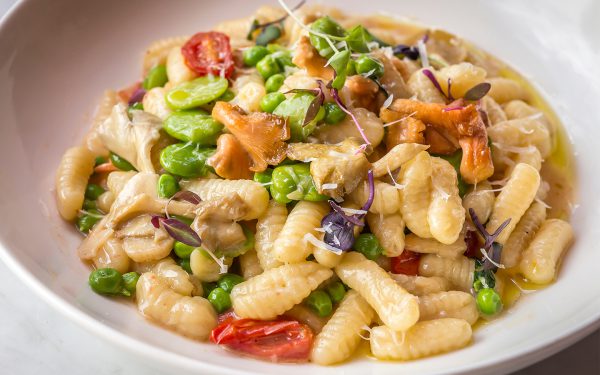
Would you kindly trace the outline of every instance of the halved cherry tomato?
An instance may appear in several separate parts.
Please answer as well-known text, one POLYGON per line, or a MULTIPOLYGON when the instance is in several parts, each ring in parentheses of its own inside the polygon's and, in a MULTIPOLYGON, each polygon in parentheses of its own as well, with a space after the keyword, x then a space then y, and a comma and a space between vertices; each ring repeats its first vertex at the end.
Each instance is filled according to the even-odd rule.
POLYGON ((308 360, 313 342, 313 332, 309 327, 294 320, 285 320, 265 321, 250 319, 233 319, 229 316, 212 331, 210 340, 229 349, 236 351, 261 359, 265 359, 274 362, 302 362, 308 360))
POLYGON ((395 274, 417 275, 418 273, 420 258, 420 254, 409 250, 405 249, 400 256, 394 257, 391 258, 391 272, 395 274))
POLYGON ((200 32, 192 36, 185 44, 181 50, 186 62, 187 66, 201 76, 209 74, 220 75, 222 71, 226 79, 233 73, 234 67, 234 62, 231 49, 229 37, 225 34, 218 32, 210 31, 212 32, 200 32))

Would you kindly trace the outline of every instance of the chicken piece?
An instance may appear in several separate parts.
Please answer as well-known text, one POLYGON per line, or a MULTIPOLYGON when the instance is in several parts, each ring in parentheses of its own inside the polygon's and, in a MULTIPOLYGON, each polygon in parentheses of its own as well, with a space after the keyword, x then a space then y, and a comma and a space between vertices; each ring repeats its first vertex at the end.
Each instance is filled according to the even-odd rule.
POLYGON ((235 136, 231 134, 221 134, 217 141, 217 149, 214 155, 207 160, 207 164, 214 168, 215 172, 220 176, 226 179, 234 180, 237 179, 251 179, 253 174, 251 172, 249 168, 251 161, 249 156, 235 136))
POLYGON ((306 70, 310 76, 319 77, 326 81, 332 80, 334 75, 334 70, 329 66, 327 66, 327 59, 319 55, 318 51, 310 44, 310 39, 306 36, 302 36, 298 42, 296 48, 292 62, 297 66, 306 70))
POLYGON ((381 110, 381 119, 386 122, 399 121, 396 123, 389 126, 385 139, 385 143, 388 151, 397 145, 403 143, 412 143, 425 144, 425 139, 423 133, 426 128, 425 124, 421 121, 410 116, 402 118, 401 116, 398 116, 396 112, 387 110, 381 110))
POLYGON ((449 138, 457 140, 463 151, 460 169, 461 175, 466 182, 472 184, 486 179, 493 174, 494 169, 485 126, 475 105, 471 104, 454 110, 444 111, 447 105, 435 103, 426 103, 414 100, 396 99, 389 108, 381 109, 381 117, 385 119, 395 117, 400 118, 410 115, 429 125, 449 138))
POLYGON ((114 106, 110 115, 99 127, 98 132, 101 140, 108 149, 122 157, 128 161, 138 170, 144 172, 155 172, 151 157, 151 150, 153 146, 160 137, 160 130, 162 127, 162 120, 155 116, 145 112, 136 110, 132 111, 133 115, 133 119, 129 120, 127 105, 123 103, 119 103, 114 106))
POLYGON ((243 149, 248 153, 250 160, 248 170, 254 172, 260 172, 265 170, 268 165, 277 165, 285 158, 287 145, 284 141, 290 138, 290 131, 289 126, 283 118, 272 114, 261 112, 255 112, 247 114, 239 107, 226 102, 217 102, 212 111, 212 115, 214 119, 222 123, 237 139, 243 149))
POLYGON ((406 83, 401 73, 397 70, 393 60, 397 58, 392 55, 387 53, 383 49, 372 51, 371 55, 381 61, 384 67, 384 72, 383 76, 379 78, 379 81, 388 94, 393 95, 394 99, 405 98, 409 98, 413 95, 412 91, 406 83))

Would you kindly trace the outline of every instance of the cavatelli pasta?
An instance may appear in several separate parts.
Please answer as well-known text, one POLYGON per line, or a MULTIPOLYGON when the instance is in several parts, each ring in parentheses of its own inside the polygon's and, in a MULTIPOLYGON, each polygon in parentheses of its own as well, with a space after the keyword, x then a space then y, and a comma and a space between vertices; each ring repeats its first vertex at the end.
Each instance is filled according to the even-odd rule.
POLYGON ((273 249, 273 245, 284 225, 288 215, 288 211, 285 204, 281 204, 271 200, 266 211, 258 218, 256 226, 255 243, 255 247, 258 258, 263 269, 266 270, 280 266, 282 264, 276 257, 273 249))
POLYGON ((319 202, 299 201, 291 211, 288 216, 286 221, 273 245, 273 250, 276 257, 280 262, 287 263, 295 263, 304 261, 310 254, 312 249, 312 244, 305 239, 305 235, 316 235, 316 228, 320 227, 322 218, 326 215, 329 210, 329 206, 324 202, 319 202))
POLYGON ((73 220, 77 215, 83 204, 85 192, 89 176, 92 174, 95 163, 95 155, 85 147, 74 147, 67 150, 63 156, 56 173, 55 185, 58 211, 64 220, 73 220))
MULTIPOLYGON (((324 125, 317 128, 311 136, 323 143, 335 144, 343 141, 348 138, 353 137, 357 139, 363 139, 355 124, 350 116, 346 116, 344 120, 334 125, 324 125)), ((353 113, 367 138, 370 142, 372 147, 378 146, 383 141, 384 133, 383 122, 379 117, 369 110, 362 108, 354 108, 349 110, 353 113)))
POLYGON ((500 193, 496 198, 492 214, 486 226, 486 230, 492 234, 505 220, 510 219, 510 221, 495 241, 501 244, 505 244, 514 229, 525 212, 529 207, 533 201, 540 185, 540 176, 538 171, 534 168, 526 164, 518 164, 514 169, 508 181, 500 193))
POLYGON ((491 214, 493 207, 496 198, 490 183, 486 180, 478 183, 470 188, 465 195, 462 203, 466 213, 467 221, 472 225, 472 220, 468 210, 472 208, 481 222, 486 223, 491 214))
POLYGON ((384 250, 383 252, 385 256, 390 257, 398 256, 403 252, 405 245, 404 222, 401 215, 397 213, 385 215, 381 214, 368 213, 366 218, 372 233, 376 236, 384 250))
POLYGON ((196 72, 195 72, 188 67, 186 63, 180 47, 173 47, 169 52, 167 56, 166 63, 166 69, 169 82, 172 85, 177 85, 184 82, 190 81, 197 76, 196 72))
POLYGON ((500 77, 489 78, 488 81, 491 85, 491 89, 488 93, 489 96, 494 99, 497 103, 502 104, 514 100, 530 101, 530 93, 520 84, 518 82, 511 79, 500 77))
POLYGON ((431 158, 432 172, 432 180, 431 201, 429 207, 427 218, 431 234, 437 240, 445 244, 452 244, 457 240, 463 227, 465 219, 465 209, 463 208, 457 185, 458 181, 456 171, 448 161, 435 157, 431 158))
POLYGON ((482 68, 467 62, 460 62, 462 63, 447 66, 441 69, 434 74, 442 89, 448 97, 462 98, 468 90, 484 81, 486 77, 486 71, 482 68), (451 82, 451 95, 448 95, 448 82, 451 82))
POLYGON ((546 218, 546 207, 541 203, 534 201, 524 214, 506 242, 501 253, 501 262, 505 267, 510 268, 518 265, 521 258, 521 254, 529 244, 546 218))
POLYGON ((174 47, 182 47, 189 38, 186 36, 181 36, 175 37, 161 39, 154 42, 146 49, 143 60, 143 69, 144 75, 152 68, 158 65, 165 64, 169 53, 174 47))
POLYGON ((387 272, 386 272, 374 262, 367 259, 361 254, 356 252, 350 252, 345 254, 340 264, 335 267, 335 272, 344 283, 359 293, 373 308, 384 323, 393 330, 405 330, 415 324, 419 317, 417 298, 410 294, 394 281, 387 272))
POLYGON ((419 322, 405 332, 395 331, 388 327, 384 326, 374 327, 371 332, 370 342, 371 346, 371 351, 377 359, 400 360, 406 361, 429 356, 458 349, 467 345, 471 341, 472 332, 470 324, 462 319, 446 318, 419 322))
POLYGON ((427 239, 419 237, 414 234, 408 234, 405 238, 405 248, 414 252, 426 254, 436 254, 448 258, 455 258, 463 254, 466 250, 466 244, 463 236, 459 236, 456 241, 450 244, 444 244, 434 239, 427 239))
POLYGON ((95 155, 106 155, 108 151, 99 136, 98 132, 98 128, 106 119, 110 114, 114 105, 117 104, 117 93, 113 90, 106 90, 103 95, 95 111, 91 126, 84 139, 84 143, 89 150, 95 155))
POLYGON ((231 103, 239 106, 247 112, 253 112, 260 111, 260 101, 266 94, 266 92, 262 77, 258 73, 245 75, 238 78, 234 84, 233 89, 236 95, 231 101, 231 103))
POLYGON ((262 274, 263 270, 259 262, 256 251, 250 250, 239 257, 240 270, 242 275, 246 280, 257 275, 262 274))
POLYGON ((400 202, 400 211, 407 227, 414 233, 423 238, 428 238, 432 237, 428 219, 428 213, 432 188, 431 184, 432 168, 431 158, 427 152, 424 151, 419 153, 416 157, 403 166, 398 177, 398 183, 403 187, 399 190, 400 202))
MULTIPOLYGON (((319 247, 314 246, 312 252, 313 250, 313 255, 316 261, 320 264, 324 266, 329 268, 333 268, 338 265, 342 258, 342 254, 337 254, 325 248, 319 247)), ((322 240, 323 235, 320 235, 317 239, 322 240)))
POLYGON ((116 239, 110 239, 104 243, 104 244, 100 250, 92 260, 96 268, 113 268, 122 273, 128 272, 130 265, 130 259, 124 250, 120 241, 116 239))
POLYGON ((423 73, 423 69, 420 69, 412 74, 407 82, 409 87, 415 94, 418 100, 425 102, 436 103, 445 103, 445 98, 433 84, 429 78, 423 73))
POLYGON ((114 237, 120 239, 123 249, 132 260, 138 262, 143 262, 159 260, 167 256, 173 247, 174 240, 163 227, 156 229, 151 223, 151 219, 150 215, 142 215, 126 221, 119 226, 115 232, 114 237))
MULTIPOLYGON (((375 179, 374 199, 369 211, 375 214, 392 214, 398 212, 400 206, 398 189, 391 185, 375 179)), ((350 201, 360 206, 361 206, 367 201, 369 194, 369 190, 368 183, 365 181, 357 187, 354 191, 349 194, 350 201)))
POLYGON ((157 262, 152 268, 152 272, 166 281, 170 288, 177 293, 186 296, 191 296, 194 289, 194 285, 191 281, 189 275, 183 268, 176 264, 172 258, 165 258, 162 260, 157 262))
MULTIPOLYGON (((190 256, 190 266, 193 275, 203 282, 210 282, 217 281, 225 270, 221 270, 221 265, 216 262, 204 249, 195 249, 190 256)), ((230 258, 224 258, 222 261, 225 266, 229 266, 232 262, 230 258)))
POLYGON ((568 222, 558 219, 549 219, 544 222, 527 248, 523 253, 520 263, 520 270, 524 277, 533 283, 542 284, 546 284, 551 282, 555 278, 559 261, 563 253, 573 240, 573 231, 571 226, 568 222))
POLYGON ((503 109, 495 100, 488 96, 484 96, 481 100, 484 109, 488 119, 489 125, 493 125, 508 120, 507 115, 503 109))
POLYGON ((459 256, 455 258, 446 258, 432 254, 428 254, 421 257, 419 267, 419 275, 428 276, 428 277, 435 276, 445 278, 450 282, 459 290, 470 293, 473 283, 475 264, 474 260, 463 256, 459 256))
POLYGON ((167 91, 164 87, 154 87, 146 92, 143 98, 142 103, 145 111, 156 116, 162 120, 165 120, 172 112, 171 108, 167 104, 165 98, 167 91))
POLYGON ((379 160, 373 163, 372 168, 374 177, 378 178, 390 173, 398 168, 403 164, 414 158, 419 152, 426 150, 429 146, 415 143, 403 143, 395 146, 379 160))
POLYGON ((350 290, 346 294, 332 316, 315 339, 311 353, 311 360, 316 363, 323 365, 329 365, 341 362, 349 358, 358 346, 361 340, 361 332, 371 324, 375 313, 364 298, 354 291, 350 290))
POLYGON ((391 274, 389 275, 400 285, 410 293, 417 296, 421 296, 441 292, 448 291, 451 286, 449 281, 444 278, 435 276, 431 277, 407 275, 403 274, 391 274))
POLYGON ((498 123, 488 128, 488 135, 492 142, 494 147, 500 151, 507 152, 517 153, 530 146, 536 147, 539 151, 542 157, 546 157, 552 152, 552 144, 550 134, 546 126, 538 120, 530 118, 523 118, 505 121, 498 123))
POLYGON ((238 317, 268 320, 282 314, 304 299, 325 280, 332 276, 332 271, 325 267, 313 262, 301 262, 282 266, 268 270, 257 276, 236 285, 231 292, 232 307, 238 317))
POLYGON ((436 293, 424 295, 419 297, 420 321, 431 320, 443 318, 455 318, 464 320, 472 325, 479 319, 479 314, 474 297, 469 293, 458 291, 445 291, 436 293))

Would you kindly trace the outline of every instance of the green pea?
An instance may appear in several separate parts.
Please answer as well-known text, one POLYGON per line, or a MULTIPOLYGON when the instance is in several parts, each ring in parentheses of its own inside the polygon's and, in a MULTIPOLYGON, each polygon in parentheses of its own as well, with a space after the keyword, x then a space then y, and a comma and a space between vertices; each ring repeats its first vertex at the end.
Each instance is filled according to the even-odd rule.
POLYGON ((494 289, 490 288, 484 288, 477 293, 476 302, 478 308, 481 313, 488 316, 494 315, 498 313, 502 310, 503 306, 502 300, 498 293, 494 289))
POLYGON ((263 58, 256 64, 256 68, 263 78, 266 79, 275 74, 282 72, 282 69, 278 63, 272 55, 268 55, 263 58))
POLYGON ((105 157, 101 156, 97 156, 95 159, 95 166, 97 166, 101 164, 103 164, 107 162, 107 159, 105 157))
POLYGON ((273 75, 266 80, 265 84, 265 88, 268 93, 274 92, 278 90, 282 86, 285 79, 285 76, 280 73, 278 74, 273 75))
POLYGON ((295 65, 292 61, 292 57, 290 52, 286 50, 281 50, 276 52, 275 52, 271 55, 275 60, 278 64, 282 71, 285 71, 286 66, 290 67, 294 67, 295 65))
POLYGON ((124 294, 129 295, 128 291, 124 289, 122 275, 116 270, 112 268, 103 268, 92 271, 89 277, 89 285, 96 293, 105 294, 124 294))
POLYGON ((230 273, 223 275, 218 281, 218 287, 224 290, 228 293, 232 293, 231 292, 234 286, 243 282, 244 278, 236 274, 231 274, 230 273))
POLYGON ((78 228, 82 233, 86 233, 93 228, 95 224, 101 220, 103 216, 101 212, 96 209, 92 209, 87 211, 88 213, 83 215, 78 218, 77 223, 78 228))
POLYGON ((272 113, 278 105, 286 99, 285 95, 280 92, 273 92, 266 95, 261 99, 260 103, 260 107, 263 112, 272 113))
POLYGON ((300 142, 305 141, 308 136, 313 132, 316 127, 317 123, 323 119, 325 115, 325 110, 322 106, 315 118, 304 126, 304 119, 308 109, 315 97, 315 95, 308 93, 297 93, 291 97, 287 98, 276 107, 273 113, 287 119, 290 126, 291 138, 290 137, 291 142, 300 142))
POLYGON ((168 134, 177 139, 186 142, 193 142, 202 145, 216 145, 216 142, 223 129, 223 125, 213 119, 208 112, 201 110, 187 110, 185 111, 175 112, 171 114, 164 120, 163 127, 168 134))
POLYGON ((208 297, 213 290, 218 287, 217 283, 213 282, 202 282, 203 292, 203 296, 204 298, 208 298, 208 297))
POLYGON ((134 294, 136 290, 137 283, 139 279, 140 275, 136 272, 129 272, 122 275, 124 289, 125 288, 129 293, 134 294))
POLYGON ((136 171, 135 167, 129 162, 127 160, 112 152, 109 153, 109 158, 111 162, 114 166, 120 170, 125 171, 136 171))
POLYGON ((254 46, 244 50, 243 55, 243 61, 246 66, 250 66, 252 67, 256 66, 259 61, 270 53, 266 47, 262 46, 254 46))
POLYGON ((228 102, 232 100, 235 96, 235 94, 232 90, 228 89, 227 89, 224 94, 220 96, 217 100, 218 101, 223 101, 228 102))
POLYGON ((86 186, 85 197, 85 198, 93 200, 96 200, 99 196, 105 192, 105 189, 104 189, 100 186, 96 184, 89 184, 86 186))
POLYGON ((383 249, 375 235, 370 233, 366 234, 360 234, 356 240, 353 246, 354 250, 363 254, 367 258, 371 260, 375 260, 383 253, 383 249))
POLYGON ((324 121, 328 124, 336 124, 342 121, 346 117, 346 113, 335 103, 325 103, 324 107, 325 109, 325 116, 324 121))
MULTIPOLYGON (((334 37, 333 43, 336 43, 335 37, 346 37, 346 31, 336 22, 329 17, 325 16, 314 21, 310 27, 311 30, 334 37)), ((321 56, 330 59, 334 52, 328 41, 321 37, 310 33, 310 42, 317 50, 321 56)))
POLYGON ((174 175, 190 178, 204 176, 210 170, 206 163, 207 159, 216 151, 212 148, 201 148, 197 145, 190 143, 181 143, 168 146, 160 152, 160 164, 166 171, 174 175))
POLYGON ((180 258, 185 259, 189 259, 191 255, 191 253, 197 248, 188 245, 184 243, 177 241, 175 241, 174 246, 174 251, 176 255, 180 258))
POLYGON ((97 203, 95 200, 85 199, 83 205, 83 209, 87 211, 95 209, 97 209, 97 203))
POLYGON ((282 51, 287 51, 287 49, 283 46, 279 44, 275 43, 271 43, 266 46, 269 54, 271 54, 282 51))
POLYGON ((279 203, 286 204, 294 200, 320 201, 327 200, 327 196, 318 193, 311 175, 309 164, 300 163, 291 165, 280 165, 273 170, 272 177, 272 183, 270 186, 270 191, 273 199, 279 203))
POLYGON ((272 180, 272 177, 273 169, 269 168, 262 172, 256 172, 253 177, 253 180, 260 183, 264 185, 270 184, 272 180))
POLYGON ((377 59, 366 55, 361 55, 356 61, 356 72, 359 74, 368 74, 369 77, 377 78, 381 77, 384 73, 384 67, 382 63, 377 59))
POLYGON ((457 173, 458 183, 459 195, 461 198, 465 195, 468 188, 468 184, 464 181, 460 172, 460 167, 462 159, 462 151, 460 149, 453 154, 449 155, 435 155, 449 162, 453 166, 457 173))
POLYGON ((203 105, 213 101, 217 99, 224 94, 228 87, 228 82, 225 78, 208 75, 194 79, 193 81, 185 82, 170 90, 166 95, 166 103, 172 108, 178 110, 189 109, 203 105))
POLYGON ((177 193, 180 189, 178 182, 176 178, 169 174, 162 174, 158 180, 157 186, 158 196, 161 198, 166 198, 166 199, 170 198, 177 193))
POLYGON ((329 295, 334 303, 339 303, 344 297, 346 293, 346 290, 342 282, 336 281, 336 282, 329 284, 326 288, 326 290, 329 295))
POLYGON ((157 65, 149 71, 144 80, 142 85, 145 90, 149 90, 155 87, 163 87, 167 83, 168 79, 166 67, 165 65, 157 65))
POLYGON ((226 291, 219 287, 217 287, 210 292, 207 299, 210 301, 217 313, 221 313, 231 308, 231 300, 229 295, 226 291))
POLYGON ((183 268, 184 270, 190 274, 192 274, 192 272, 190 264, 190 259, 183 259, 179 258, 177 262, 179 266, 183 268))
POLYGON ((305 303, 316 312, 318 316, 325 317, 331 314, 333 308, 331 299, 327 293, 321 290, 312 291, 305 303))

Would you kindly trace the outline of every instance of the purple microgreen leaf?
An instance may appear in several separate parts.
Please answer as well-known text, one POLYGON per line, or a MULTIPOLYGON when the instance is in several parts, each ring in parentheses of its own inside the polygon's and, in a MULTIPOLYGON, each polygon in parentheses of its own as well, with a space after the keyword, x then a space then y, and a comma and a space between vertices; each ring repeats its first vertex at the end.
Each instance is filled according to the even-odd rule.
POLYGON ((476 101, 482 98, 489 92, 491 88, 491 84, 486 82, 482 82, 469 89, 464 95, 463 98, 466 100, 472 101, 476 101))
POLYGON ((367 145, 371 145, 371 143, 368 139, 356 117, 351 111, 349 111, 342 101, 339 95, 338 90, 332 87, 331 86, 330 91, 330 92, 336 103, 343 111, 351 117, 357 128, 361 136, 364 140, 367 145))
POLYGON ((394 46, 392 49, 394 55, 402 55, 407 58, 411 60, 417 60, 419 57, 419 52, 417 47, 415 46, 410 46, 402 44, 401 44, 394 46))
POLYGON ((369 210, 374 200, 374 192, 375 188, 374 183, 374 178, 373 171, 369 169, 368 174, 369 194, 369 196, 366 202, 362 208, 362 210, 367 211, 369 210))
POLYGON ((154 227, 154 228, 158 229, 160 226, 160 219, 164 217, 157 215, 151 215, 151 223, 154 227))
POLYGON ((191 191, 179 191, 173 195, 170 199, 171 200, 182 200, 196 205, 200 203, 202 200, 199 195, 191 191))
POLYGON ((464 239, 467 248, 464 255, 471 258, 477 258, 480 253, 479 249, 481 248, 481 243, 476 231, 471 230, 467 230, 465 234, 464 239))
POLYGON ((364 226, 364 224, 361 220, 361 219, 360 215, 347 215, 344 211, 342 207, 338 205, 335 201, 331 200, 329 202, 334 211, 341 215, 345 220, 353 224, 354 225, 362 227, 364 226))
POLYGON ((505 220, 496 230, 493 234, 488 234, 488 236, 486 239, 484 246, 486 249, 492 245, 500 234, 510 222, 512 218, 508 218, 510 219, 505 220))
POLYGON ((191 229, 191 227, 184 223, 174 218, 161 218, 160 222, 172 238, 189 246, 196 247, 201 247, 201 240, 197 233, 191 229))
POLYGON ((315 95, 319 95, 320 91, 317 87, 316 89, 292 89, 285 92, 283 92, 283 94, 298 93, 309 93, 315 95))
POLYGON ((500 264, 501 258, 501 254, 503 247, 501 243, 493 242, 490 249, 487 253, 487 255, 490 259, 486 257, 483 262, 482 268, 485 270, 490 270, 494 272, 498 269, 498 264, 500 264))
POLYGON ((429 38, 429 31, 427 31, 422 38, 423 39, 421 39, 424 44, 428 42, 429 38))
POLYGON ((325 232, 323 241, 328 245, 343 251, 349 250, 353 245, 355 240, 354 235, 354 226, 351 222, 347 221, 347 216, 334 210, 324 217, 321 222, 322 227, 325 232))
POLYGON ((496 242, 495 241, 503 230, 504 230, 511 220, 510 218, 505 221, 491 234, 487 231, 479 219, 473 208, 470 208, 469 211, 472 221, 476 228, 483 238, 484 240, 483 250, 486 251, 492 262, 488 259, 484 260, 484 268, 496 270, 501 258, 502 245, 496 242), (491 264, 486 265, 486 261, 491 264))
POLYGON ((129 99, 128 104, 130 106, 136 103, 141 103, 146 93, 146 90, 140 87, 134 91, 129 99))
POLYGON ((325 97, 322 88, 319 86, 318 92, 314 99, 311 102, 306 112, 302 126, 304 127, 311 123, 317 116, 324 102, 325 97))
POLYGON ((431 70, 427 69, 423 69, 422 72, 432 83, 435 87, 444 97, 448 99, 442 88, 436 78, 434 74, 431 70))

